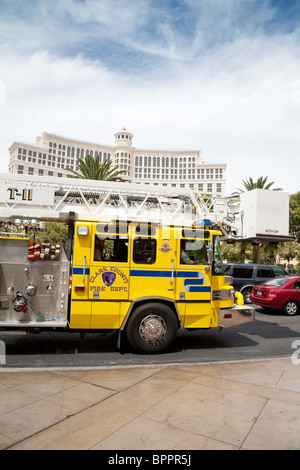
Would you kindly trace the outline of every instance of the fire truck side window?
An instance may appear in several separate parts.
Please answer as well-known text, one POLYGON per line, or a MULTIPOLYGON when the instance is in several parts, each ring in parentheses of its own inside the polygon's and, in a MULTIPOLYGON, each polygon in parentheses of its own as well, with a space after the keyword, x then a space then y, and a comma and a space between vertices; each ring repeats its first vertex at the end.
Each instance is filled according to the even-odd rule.
POLYGON ((95 238, 94 257, 94 261, 111 262, 128 262, 128 239, 121 238, 117 237, 111 238, 101 238, 101 236, 96 235, 95 238))
POLYGON ((156 239, 144 238, 134 238, 133 245, 133 262, 137 264, 151 264, 155 263, 156 259, 156 239))
POLYGON ((197 239, 181 239, 180 260, 180 264, 189 264, 204 265, 208 265, 207 246, 208 241, 197 239))

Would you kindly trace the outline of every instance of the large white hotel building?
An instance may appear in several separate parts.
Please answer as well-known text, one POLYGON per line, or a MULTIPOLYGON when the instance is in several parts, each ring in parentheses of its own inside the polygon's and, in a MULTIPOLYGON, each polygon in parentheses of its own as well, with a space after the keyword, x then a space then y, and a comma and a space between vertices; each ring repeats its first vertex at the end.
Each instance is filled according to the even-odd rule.
POLYGON ((160 150, 138 149, 133 147, 133 134, 123 128, 120 132, 116 132, 114 145, 107 145, 79 140, 45 132, 38 136, 34 144, 15 141, 9 148, 10 156, 8 168, 10 173, 14 173, 46 176, 65 177, 72 174, 64 169, 68 167, 77 170, 77 161, 78 157, 85 158, 87 154, 94 156, 99 155, 100 161, 111 160, 121 170, 125 170, 123 178, 135 183, 161 184, 166 186, 197 189, 202 192, 221 196, 225 196, 225 177, 226 163, 209 163, 203 162, 203 152, 199 150, 160 150))

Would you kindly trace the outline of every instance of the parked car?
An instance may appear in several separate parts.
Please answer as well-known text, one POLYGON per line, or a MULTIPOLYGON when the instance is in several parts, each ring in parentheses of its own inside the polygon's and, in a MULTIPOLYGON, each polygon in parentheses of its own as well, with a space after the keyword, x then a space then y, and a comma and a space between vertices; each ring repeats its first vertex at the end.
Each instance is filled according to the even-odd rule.
POLYGON ((267 281, 264 283, 254 287, 251 296, 252 302, 265 308, 278 309, 283 310, 288 315, 295 315, 299 312, 300 300, 300 276, 288 276, 286 277, 280 277, 267 281))
POLYGON ((233 277, 233 286, 235 290, 239 291, 243 294, 245 303, 251 303, 251 295, 253 287, 277 276, 284 276, 289 274, 280 266, 258 264, 238 263, 229 263, 225 265, 225 274, 233 277))

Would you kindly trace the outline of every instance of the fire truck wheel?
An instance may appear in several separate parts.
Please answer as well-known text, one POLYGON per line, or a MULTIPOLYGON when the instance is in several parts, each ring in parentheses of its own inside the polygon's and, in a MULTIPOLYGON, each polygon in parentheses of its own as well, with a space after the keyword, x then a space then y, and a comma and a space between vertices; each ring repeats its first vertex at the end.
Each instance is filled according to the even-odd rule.
POLYGON ((153 353, 160 352, 169 347, 176 338, 178 327, 177 320, 173 311, 165 305, 157 303, 150 303, 139 306, 131 315, 127 325, 127 338, 130 344, 137 352, 144 353, 153 353))

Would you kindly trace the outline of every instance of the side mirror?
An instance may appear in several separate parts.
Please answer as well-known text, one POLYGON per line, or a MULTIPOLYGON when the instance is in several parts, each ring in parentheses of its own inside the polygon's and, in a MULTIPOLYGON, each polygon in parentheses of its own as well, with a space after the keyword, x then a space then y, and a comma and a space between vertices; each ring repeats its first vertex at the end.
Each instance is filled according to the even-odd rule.
POLYGON ((208 262, 210 266, 212 266, 214 257, 213 254, 213 244, 211 243, 209 244, 208 253, 208 262))

